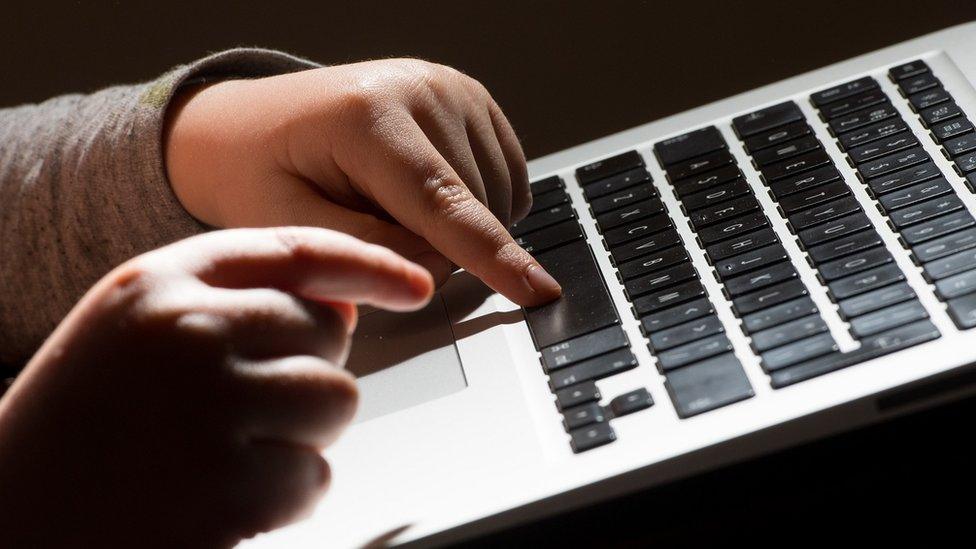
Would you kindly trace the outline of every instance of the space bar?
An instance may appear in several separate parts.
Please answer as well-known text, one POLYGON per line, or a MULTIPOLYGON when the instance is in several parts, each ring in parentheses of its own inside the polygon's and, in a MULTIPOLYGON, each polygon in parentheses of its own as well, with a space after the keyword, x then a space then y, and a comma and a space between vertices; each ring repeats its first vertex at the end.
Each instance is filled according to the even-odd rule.
POLYGON ((542 306, 525 309, 527 321, 537 350, 599 329, 619 322, 619 318, 590 248, 585 241, 580 240, 535 256, 537 260, 561 285, 564 292, 558 300, 542 306))

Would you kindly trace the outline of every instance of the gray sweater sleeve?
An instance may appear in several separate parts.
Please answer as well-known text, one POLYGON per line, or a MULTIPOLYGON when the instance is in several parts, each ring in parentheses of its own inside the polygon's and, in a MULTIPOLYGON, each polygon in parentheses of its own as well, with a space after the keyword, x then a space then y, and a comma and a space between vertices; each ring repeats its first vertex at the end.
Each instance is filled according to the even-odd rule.
POLYGON ((42 103, 0 110, 0 365, 10 372, 23 365, 87 289, 111 269, 135 255, 207 230, 184 210, 173 193, 165 175, 161 140, 165 110, 175 92, 183 83, 234 78, 259 77, 307 69, 318 65, 283 53, 257 49, 233 49, 178 67, 152 82, 137 85, 112 87, 90 95, 66 95, 42 103))

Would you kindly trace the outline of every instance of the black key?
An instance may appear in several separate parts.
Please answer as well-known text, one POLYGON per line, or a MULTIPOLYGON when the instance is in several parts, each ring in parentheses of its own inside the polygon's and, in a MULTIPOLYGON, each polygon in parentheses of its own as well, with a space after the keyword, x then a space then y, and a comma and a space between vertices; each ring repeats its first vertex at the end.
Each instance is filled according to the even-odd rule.
POLYGON ((541 349, 620 322, 592 253, 585 241, 578 241, 536 256, 537 261, 562 285, 562 296, 555 301, 538 307, 525 308, 528 325, 537 347, 541 349))
POLYGON ((568 195, 563 189, 557 189, 533 197, 533 203, 530 210, 530 215, 535 213, 555 207, 563 204, 567 204, 570 200, 568 195))
POLYGON ((910 96, 925 90, 941 86, 939 80, 930 74, 924 74, 900 81, 898 85, 905 96, 910 96))
POLYGON ((877 196, 928 180, 941 175, 939 168, 933 162, 926 162, 926 163, 870 180, 867 183, 873 194, 877 196))
POLYGON ((665 207, 658 198, 653 198, 596 217, 597 224, 601 231, 605 231, 624 224, 630 222, 645 218, 665 211, 665 207))
POLYGON ((657 331, 650 334, 650 347, 655 353, 694 341, 712 335, 725 332, 721 322, 716 315, 710 315, 705 317, 662 330, 657 331))
POLYGON ((953 102, 947 102, 924 109, 918 113, 924 125, 928 127, 962 115, 962 110, 953 102))
POLYGON ((774 284, 797 278, 798 274, 792 264, 788 262, 782 262, 762 268, 753 272, 729 279, 725 281, 725 290, 728 296, 733 297, 761 289, 774 284))
POLYGON ((860 205, 856 199, 850 196, 843 198, 800 211, 789 216, 790 227, 794 232, 801 231, 821 223, 860 211, 860 205))
POLYGON ((838 301, 840 316, 846 320, 898 303, 915 298, 916 294, 907 283, 902 282, 874 290, 849 298, 838 301))
POLYGON ((972 269, 976 269, 976 250, 967 250, 926 263, 923 267, 925 276, 929 282, 939 280, 964 271, 972 269))
POLYGON ((938 178, 904 188, 882 195, 878 198, 878 202, 883 212, 888 213, 898 209, 913 205, 926 200, 934 198, 953 192, 951 184, 943 177, 939 176, 938 178))
POLYGON ((612 442, 616 440, 616 435, 612 428, 608 422, 594 424, 571 432, 571 447, 575 453, 580 453, 612 442))
POLYGON ((812 300, 808 297, 800 297, 744 316, 742 324, 743 331, 747 334, 755 333, 784 323, 792 320, 817 313, 818 309, 812 300))
POLYGON ((751 193, 751 189, 744 179, 738 179, 731 183, 719 186, 697 193, 685 196, 682 200, 685 207, 688 211, 692 211, 703 208, 751 193))
POLYGON ((801 280, 793 280, 770 287, 736 298, 733 302, 733 307, 736 314, 741 317, 750 313, 807 295, 808 291, 801 280))
POLYGON ((711 172, 685 179, 677 181, 672 184, 678 197, 682 197, 714 187, 718 185, 732 181, 741 177, 741 172, 737 165, 729 165, 711 172))
POLYGON ((813 261, 817 264, 850 254, 865 249, 880 245, 882 241, 880 236, 876 231, 872 230, 853 234, 828 243, 806 249, 813 261))
POLYGON ((698 363, 668 372, 666 385, 679 417, 686 418, 752 397, 754 393, 740 363, 733 353, 717 356, 698 363))
POLYGON ((539 180, 530 183, 530 187, 531 193, 535 196, 559 189, 563 189, 565 185, 562 179, 557 174, 549 177, 539 180))
POLYGON ((976 246, 976 228, 961 231, 935 239, 912 248, 912 251, 918 261, 923 264, 930 261, 958 253, 976 246))
POLYGON ((951 96, 942 88, 934 88, 929 90, 914 94, 908 98, 913 108, 917 111, 936 105, 943 102, 951 100, 951 96))
POLYGON ((669 229, 651 236, 614 247, 610 251, 615 263, 619 264, 681 243, 680 237, 673 229, 669 229))
POLYGON ((961 155, 975 151, 976 151, 976 133, 970 133, 946 140, 943 144, 945 150, 951 158, 955 158, 961 155))
POLYGON ((516 237, 565 221, 575 219, 575 214, 572 208, 569 204, 565 204, 540 211, 512 225, 509 232, 516 237))
POLYGON ((772 372, 771 377, 771 385, 775 388, 780 388, 821 375, 905 349, 941 337, 938 329, 928 320, 922 320, 905 326, 864 339, 858 349, 849 353, 834 353, 772 372))
POLYGON ((976 225, 976 220, 968 211, 962 210, 918 224, 913 225, 901 231, 902 240, 911 246, 936 238, 943 236, 952 232, 976 225))
POLYGON ((855 338, 860 339, 919 320, 928 318, 928 313, 918 300, 912 300, 854 318, 850 322, 850 331, 855 338))
POLYGON ((733 219, 727 219, 713 225, 704 228, 698 231, 699 238, 704 245, 710 245, 720 241, 730 239, 755 230, 764 227, 768 226, 768 221, 763 212, 759 211, 733 219))
POLYGON ((619 417, 639 411, 651 407, 654 403, 653 399, 649 392, 644 387, 636 390, 626 393, 615 398, 609 403, 609 407, 613 414, 613 417, 619 417))
POLYGON ((892 80, 896 82, 922 74, 929 72, 929 68, 925 62, 921 60, 916 60, 904 64, 893 67, 889 70, 889 74, 892 80))
POLYGON ((850 189, 842 180, 828 184, 819 186, 797 193, 795 193, 780 199, 779 204, 781 208, 787 215, 791 215, 801 210, 825 203, 833 201, 850 194, 850 189))
POLYGON ((866 180, 903 169, 918 164, 929 161, 930 157, 920 146, 869 161, 861 164, 857 168, 858 172, 864 180, 866 180))
POLYGON ((705 290, 699 280, 696 279, 659 292, 638 298, 633 303, 635 314, 642 316, 659 311, 666 308, 707 295, 705 290))
POLYGON ((732 346, 725 333, 719 333, 696 341, 657 353, 659 369, 664 372, 717 355, 734 351, 732 346))
POLYGON ((892 118, 899 117, 898 111, 891 104, 885 104, 880 106, 875 107, 856 112, 830 121, 829 126, 832 133, 836 136, 841 136, 846 133, 892 118))
POLYGON ((853 214, 832 220, 827 222, 799 232, 798 235, 801 242, 807 247, 812 247, 824 242, 844 236, 853 233, 860 232, 873 227, 870 221, 863 212, 858 212, 853 214))
POLYGON ((575 219, 571 220, 565 221, 538 231, 517 237, 515 241, 529 253, 539 253, 579 239, 583 238, 583 234, 582 229, 575 219))
POLYGON ((571 387, 555 392, 557 408, 563 410, 570 408, 589 402, 595 402, 600 400, 602 396, 599 390, 594 382, 590 381, 575 385, 571 387))
POLYGON ((624 226, 609 230, 604 233, 604 237, 607 243, 611 248, 627 242, 653 234, 673 226, 671 219, 667 214, 660 214, 648 218, 633 222, 624 226))
POLYGON ((974 131, 973 123, 967 118, 958 118, 947 122, 937 124, 930 128, 933 137, 938 143, 942 143, 951 138, 974 131))
POLYGON ((706 252, 711 262, 715 263, 724 259, 779 242, 779 241, 772 229, 767 228, 761 230, 721 242, 707 247, 706 252))
POLYGON ((765 166, 761 170, 764 180, 768 183, 819 167, 831 163, 829 156, 822 149, 800 155, 793 158, 765 166))
POLYGON ((811 101, 816 107, 820 107, 829 103, 835 101, 866 91, 877 88, 878 84, 876 80, 869 76, 865 76, 856 80, 832 87, 813 94, 810 97, 811 101))
POLYGON ((620 191, 641 183, 647 183, 651 182, 651 177, 645 168, 637 168, 588 184, 584 189, 584 194, 587 200, 590 201, 596 198, 620 191))
POLYGON ((820 334, 772 349, 762 353, 761 357, 763 369, 770 372, 804 361, 830 353, 837 352, 838 347, 832 336, 828 333, 820 333, 820 334))
POLYGON ((554 391, 582 382, 596 380, 632 369, 637 366, 637 359, 627 347, 613 352, 595 357, 558 370, 550 374, 549 379, 550 388, 554 391))
POLYGON ((750 334, 751 346, 758 354, 782 345, 788 344, 798 340, 828 331, 828 327, 819 315, 813 315, 798 319, 761 331, 750 334))
POLYGON ((907 125, 901 118, 884 121, 864 127, 856 131, 845 133, 839 136, 839 140, 841 147, 845 150, 864 145, 873 141, 897 134, 908 129, 907 125))
POLYGON ((968 271, 942 279, 936 282, 936 293, 940 299, 946 300, 962 296, 976 291, 976 271, 968 271))
POLYGON ((904 281, 904 276, 897 264, 889 264, 866 270, 861 273, 833 281, 827 285, 835 301, 843 299, 879 288, 895 282, 904 281))
POLYGON ((680 246, 674 246, 649 255, 636 260, 618 265, 618 270, 623 280, 627 280, 654 272, 681 262, 687 261, 689 258, 685 249, 680 246))
POLYGON ((779 244, 759 248, 714 263, 715 271, 722 280, 763 267, 786 260, 788 256, 787 251, 779 244))
POLYGON ((569 431, 595 423, 605 422, 606 418, 603 408, 597 403, 587 403, 574 408, 568 409, 563 412, 564 417, 563 422, 564 428, 569 431))
POLYGON ((732 127, 740 139, 754 135, 794 122, 803 120, 804 116, 797 105, 792 101, 787 101, 732 119, 732 127))
POLYGON ((603 236, 609 246, 612 247, 658 232, 673 226, 670 217, 664 214, 658 214, 658 215, 637 221, 605 232, 603 236))
POLYGON ((700 298, 642 317, 641 324, 642 331, 646 334, 655 332, 661 330, 714 313, 714 309, 710 301, 706 298, 700 298))
POLYGON ((968 153, 959 157, 954 160, 957 170, 961 174, 966 174, 975 170, 976 170, 976 153, 968 153))
POLYGON ((760 205, 754 195, 746 195, 739 198, 728 201, 697 210, 689 214, 689 219, 696 230, 723 220, 745 214, 760 209, 760 205))
POLYGON ((558 344, 542 348, 542 362, 546 373, 598 355, 618 349, 629 345, 629 341, 621 326, 611 326, 592 333, 577 337, 558 344))
POLYGON ((776 146, 797 138, 805 136, 811 133, 811 128, 803 121, 776 128, 764 133, 745 139, 744 146, 747 152, 751 154, 769 147, 776 146))
POLYGON ((718 152, 712 153, 676 164, 668 167, 667 170, 668 179, 673 182, 707 172, 734 163, 734 159, 728 151, 723 150, 718 152))
POLYGON ((884 92, 876 89, 851 96, 843 100, 839 100, 821 108, 820 110, 825 119, 828 120, 862 109, 889 101, 884 92))
POLYGON ((776 198, 778 200, 786 196, 841 179, 841 175, 834 166, 829 165, 795 176, 777 181, 769 184, 769 189, 776 198))
POLYGON ((823 263, 819 267, 819 271, 822 278, 827 281, 831 281, 891 262, 893 258, 888 250, 883 247, 876 247, 847 256, 843 258, 823 263))
POLYGON ((598 215, 619 208, 632 205, 650 198, 657 197, 657 192, 651 184, 643 184, 616 193, 601 197, 590 202, 593 213, 598 215))
POLYGON ((635 151, 629 151, 618 155, 597 161, 577 169, 576 174, 579 183, 583 185, 595 181, 632 169, 644 166, 643 158, 635 151))
POLYGON ((756 166, 764 166, 808 152, 818 149, 822 146, 819 141, 815 136, 806 136, 787 143, 780 144, 779 146, 767 148, 756 152, 753 157, 756 166))
POLYGON ((948 311, 951 318, 955 324, 959 329, 970 329, 976 326, 976 294, 970 294, 965 296, 948 301, 948 311))
POLYGON ((919 143, 915 136, 908 132, 878 140, 852 149, 848 151, 850 158, 856 165, 865 162, 912 147, 917 146, 919 143))
POLYGON ((631 301, 638 296, 658 291, 684 281, 697 278, 697 273, 691 263, 681 263, 671 268, 633 279, 626 282, 625 287, 627 297, 631 301))
POLYGON ((654 152, 662 166, 668 166, 695 157, 700 156, 727 148, 727 144, 718 129, 714 126, 710 126, 658 142, 654 146, 654 152))
POLYGON ((964 208, 963 204, 957 195, 952 194, 926 201, 901 209, 893 211, 889 214, 889 218, 893 226, 899 229, 903 229, 908 226, 928 220, 964 208))
POLYGON ((966 177, 965 185, 971 192, 976 193, 976 173, 968 173, 966 177))

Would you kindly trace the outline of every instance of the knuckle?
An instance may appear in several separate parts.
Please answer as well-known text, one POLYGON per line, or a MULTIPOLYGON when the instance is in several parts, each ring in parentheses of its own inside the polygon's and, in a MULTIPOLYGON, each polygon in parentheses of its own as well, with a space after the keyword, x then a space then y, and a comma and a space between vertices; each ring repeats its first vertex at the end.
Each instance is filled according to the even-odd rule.
POLYGON ((370 124, 383 118, 390 108, 390 96, 385 86, 375 80, 367 78, 362 78, 356 80, 341 93, 338 99, 339 111, 343 117, 359 124, 370 124))
POLYGON ((427 178, 424 184, 424 192, 427 197, 431 212, 436 217, 444 216, 452 217, 463 213, 470 208, 471 196, 465 184, 458 177, 436 174, 427 178))

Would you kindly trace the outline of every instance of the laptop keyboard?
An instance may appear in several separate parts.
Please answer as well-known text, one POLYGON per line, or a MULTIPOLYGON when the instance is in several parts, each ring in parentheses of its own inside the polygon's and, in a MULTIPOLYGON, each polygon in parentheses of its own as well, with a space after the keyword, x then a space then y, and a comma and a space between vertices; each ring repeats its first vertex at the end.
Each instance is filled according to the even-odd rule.
POLYGON ((889 78, 930 136, 916 135, 873 77, 864 77, 811 94, 809 100, 835 141, 822 143, 796 102, 787 101, 732 119, 731 127, 740 142, 729 144, 717 127, 709 126, 656 143, 652 150, 668 181, 653 181, 641 154, 633 150, 578 168, 576 177, 623 289, 646 340, 630 342, 562 181, 557 175, 533 183, 534 212, 511 228, 512 233, 564 287, 563 297, 554 303, 526 310, 526 318, 574 451, 579 452, 615 441, 612 418, 646 409, 655 403, 644 387, 611 398, 605 407, 596 380, 637 367, 632 345, 646 345, 654 357, 678 417, 688 418, 753 397, 754 392, 725 330, 742 330, 775 390, 941 337, 864 208, 877 207, 912 257, 959 329, 976 327, 976 220, 957 196, 947 177, 965 177, 967 187, 976 193, 976 130, 923 60, 890 68, 889 78), (804 259, 815 269, 821 284, 859 347, 842 353, 795 266, 804 259), (766 211, 739 165, 729 146, 743 147, 777 209, 766 211), (703 251, 723 295, 709 295, 687 251, 696 245, 703 251), (668 212, 658 193, 673 193, 696 240, 685 243, 675 227, 677 212, 668 212), (792 257, 770 225, 770 216, 782 216, 805 257, 792 257), (920 144, 929 137, 939 144, 957 173, 944 174, 920 144), (846 180, 826 151, 836 146, 856 172, 859 181, 846 180), (725 326, 714 311, 723 300, 739 320, 739 326, 725 326), (861 185, 876 204, 863 203, 852 194, 852 185, 861 185))

